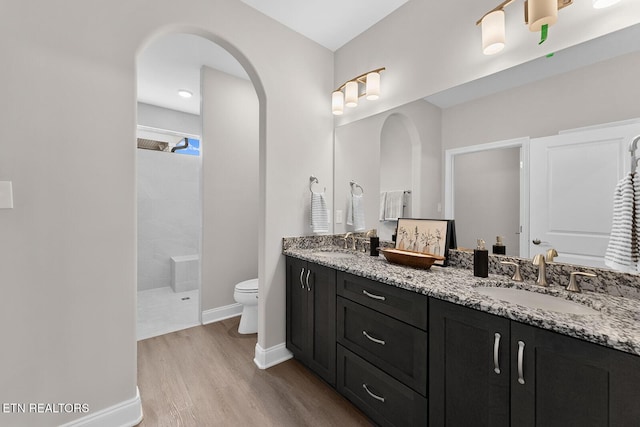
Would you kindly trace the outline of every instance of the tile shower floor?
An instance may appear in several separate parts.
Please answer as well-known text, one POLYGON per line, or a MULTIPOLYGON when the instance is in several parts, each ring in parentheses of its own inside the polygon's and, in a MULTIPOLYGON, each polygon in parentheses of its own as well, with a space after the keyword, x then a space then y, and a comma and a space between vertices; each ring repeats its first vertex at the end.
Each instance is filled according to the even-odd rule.
POLYGON ((187 328, 199 325, 199 290, 176 293, 169 287, 154 289, 138 291, 137 296, 137 340, 141 340, 187 328))

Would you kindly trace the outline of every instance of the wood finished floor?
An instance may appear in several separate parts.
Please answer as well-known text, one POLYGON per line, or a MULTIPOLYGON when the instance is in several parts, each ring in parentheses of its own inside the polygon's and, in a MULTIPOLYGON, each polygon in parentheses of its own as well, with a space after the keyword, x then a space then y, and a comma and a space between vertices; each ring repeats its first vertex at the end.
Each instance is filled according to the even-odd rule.
POLYGON ((224 321, 188 329, 138 342, 138 382, 144 414, 140 427, 274 426, 372 426, 371 421, 333 389, 293 359, 262 371, 253 363, 256 335, 242 335, 237 333, 239 316, 224 321))

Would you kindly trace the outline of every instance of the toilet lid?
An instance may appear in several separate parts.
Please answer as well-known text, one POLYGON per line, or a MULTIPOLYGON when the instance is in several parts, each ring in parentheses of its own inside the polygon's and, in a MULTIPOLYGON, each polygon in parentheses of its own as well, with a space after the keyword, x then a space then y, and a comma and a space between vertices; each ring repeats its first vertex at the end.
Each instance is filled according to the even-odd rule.
POLYGON ((239 292, 257 292, 258 288, 258 279, 256 278, 257 279, 252 279, 241 282, 235 285, 235 290, 239 292))

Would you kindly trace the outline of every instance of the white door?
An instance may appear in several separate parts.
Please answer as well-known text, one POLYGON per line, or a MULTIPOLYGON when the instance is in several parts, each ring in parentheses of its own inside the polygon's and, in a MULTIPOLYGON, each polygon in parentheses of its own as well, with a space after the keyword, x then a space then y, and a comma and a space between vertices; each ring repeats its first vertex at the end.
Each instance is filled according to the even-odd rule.
POLYGON ((532 139, 530 145, 530 256, 545 252, 550 248, 555 248, 559 255, 556 261, 574 264, 604 267, 604 256, 609 240, 612 222, 613 196, 617 182, 630 170, 629 142, 640 133, 640 123, 632 124, 594 128, 565 133, 555 136, 532 139))

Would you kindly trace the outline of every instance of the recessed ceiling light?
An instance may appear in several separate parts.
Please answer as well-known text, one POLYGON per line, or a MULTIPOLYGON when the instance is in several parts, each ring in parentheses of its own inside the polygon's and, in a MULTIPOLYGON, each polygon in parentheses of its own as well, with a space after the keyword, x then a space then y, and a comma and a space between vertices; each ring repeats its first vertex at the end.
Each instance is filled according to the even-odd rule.
POLYGON ((184 98, 191 98, 193 95, 193 93, 189 91, 184 89, 179 89, 178 92, 179 96, 183 97, 184 98))

